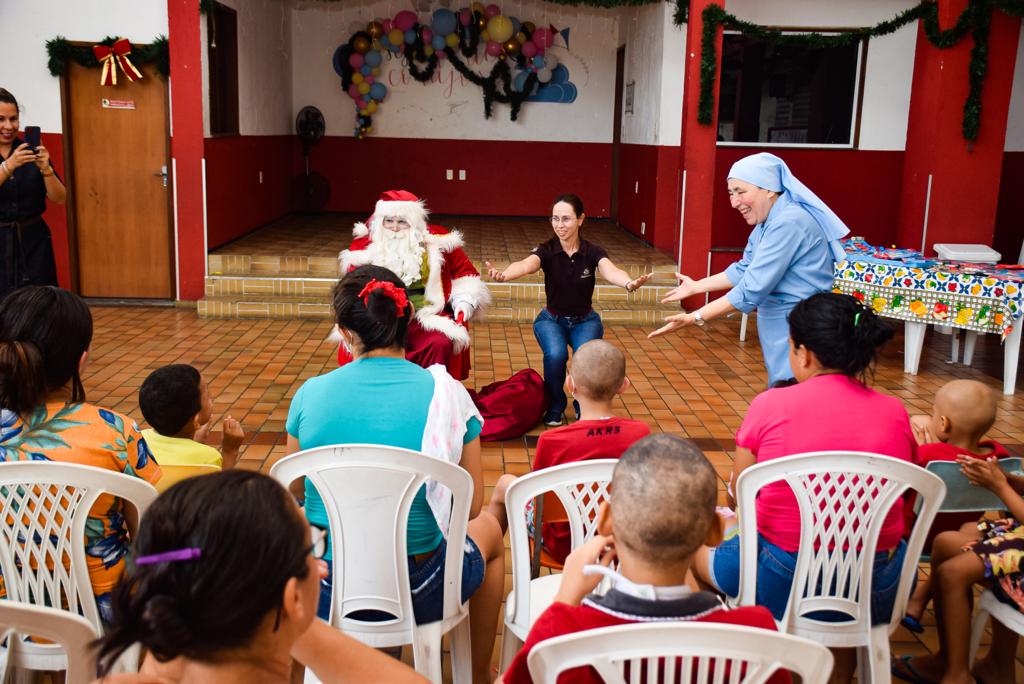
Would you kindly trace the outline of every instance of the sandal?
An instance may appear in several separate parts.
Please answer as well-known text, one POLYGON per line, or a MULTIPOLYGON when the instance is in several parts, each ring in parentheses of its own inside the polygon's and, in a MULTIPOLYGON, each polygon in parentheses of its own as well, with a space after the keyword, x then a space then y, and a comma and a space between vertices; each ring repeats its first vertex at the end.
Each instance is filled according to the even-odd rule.
POLYGON ((905 615, 901 621, 902 626, 903 626, 910 631, 916 634, 920 634, 924 632, 924 626, 920 623, 919 619, 913 617, 909 615, 905 615))
POLYGON ((891 674, 898 679, 916 684, 939 684, 936 682, 925 678, 920 675, 910 662, 915 657, 907 654, 892 661, 890 666, 891 674))

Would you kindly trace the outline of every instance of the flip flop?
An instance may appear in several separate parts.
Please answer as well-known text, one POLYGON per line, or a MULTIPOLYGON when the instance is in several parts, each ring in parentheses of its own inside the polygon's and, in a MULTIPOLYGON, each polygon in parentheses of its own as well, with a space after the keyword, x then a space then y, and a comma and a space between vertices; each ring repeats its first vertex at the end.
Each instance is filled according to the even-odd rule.
POLYGON ((919 621, 919 620, 909 615, 905 615, 901 621, 902 626, 914 633, 919 634, 924 633, 924 627, 919 621))
POLYGON ((904 655, 891 662, 890 670, 892 675, 898 679, 916 684, 939 684, 921 676, 910 662, 914 656, 908 655, 904 655))

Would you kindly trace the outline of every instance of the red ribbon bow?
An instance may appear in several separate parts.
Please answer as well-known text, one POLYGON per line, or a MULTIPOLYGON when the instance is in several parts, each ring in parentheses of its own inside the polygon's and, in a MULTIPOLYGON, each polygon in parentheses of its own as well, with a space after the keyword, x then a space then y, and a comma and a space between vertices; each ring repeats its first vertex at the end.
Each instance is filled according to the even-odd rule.
POLYGON ((404 317, 405 313, 405 308, 408 302, 406 291, 390 282, 371 279, 357 295, 363 300, 364 305, 368 306, 369 297, 372 292, 379 289, 384 291, 387 296, 394 301, 396 308, 396 314, 398 318, 404 317))
POLYGON ((118 65, 130 82, 141 79, 142 75, 129 59, 129 55, 131 51, 131 45, 128 39, 120 38, 114 42, 113 46, 97 45, 92 47, 95 57, 102 64, 101 85, 117 85, 117 71, 118 65))

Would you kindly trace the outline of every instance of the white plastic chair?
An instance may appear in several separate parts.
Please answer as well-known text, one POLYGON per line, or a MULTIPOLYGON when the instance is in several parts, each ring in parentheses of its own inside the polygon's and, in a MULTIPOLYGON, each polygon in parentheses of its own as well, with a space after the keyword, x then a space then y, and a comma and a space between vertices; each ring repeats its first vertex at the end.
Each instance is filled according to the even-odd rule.
POLYGON ((625 684, 629 682, 684 682, 726 684, 762 684, 781 669, 800 675, 803 684, 820 684, 827 681, 833 667, 833 656, 826 647, 803 638, 751 627, 720 624, 669 622, 622 625, 585 631, 553 638, 539 643, 531 651, 527 660, 532 680, 538 684, 555 684, 560 673, 578 667, 593 666, 606 684, 625 684))
POLYGON ((328 517, 333 550, 332 563, 333 590, 330 623, 370 646, 381 648, 412 644, 416 671, 434 682, 441 682, 442 636, 449 631, 454 682, 471 682, 472 674, 468 605, 461 603, 462 563, 473 485, 471 475, 460 467, 411 450, 374 445, 354 444, 328 446, 301 451, 276 462, 269 474, 286 486, 303 477, 309 478, 323 500, 328 517), (422 625, 415 624, 407 561, 407 523, 413 499, 429 478, 452 491, 452 512, 447 535, 442 620, 422 625), (355 619, 350 614, 364 610, 384 611, 395 618, 378 622, 355 619))
POLYGON ((530 539, 527 528, 526 509, 528 502, 548 492, 553 492, 562 504, 568 516, 571 533, 571 547, 575 549, 593 537, 597 527, 597 513, 601 502, 608 497, 608 488, 617 459, 601 459, 564 464, 529 473, 519 478, 509 486, 506 495, 512 563, 512 590, 506 599, 500 670, 505 671, 523 644, 531 626, 538 616, 552 603, 560 582, 560 575, 554 574, 531 579, 530 539))
POLYGON ((916 561, 904 562, 890 622, 872 627, 870 599, 872 591, 873 565, 879 534, 892 505, 909 489, 915 490, 923 502, 907 544, 906 559, 917 559, 945 492, 945 485, 937 476, 911 463, 884 456, 860 452, 825 451, 795 455, 758 464, 744 470, 737 480, 737 496, 741 539, 739 605, 755 605, 757 582, 757 544, 756 493, 772 482, 786 481, 794 493, 801 513, 801 533, 793 584, 785 614, 779 625, 781 631, 817 641, 829 647, 857 647, 860 682, 890 682, 889 637, 901 620, 917 568, 916 561), (849 622, 825 622, 806 616, 817 611, 835 611, 849 616, 849 622))
POLYGON ((66 667, 65 684, 86 684, 94 680, 96 675, 96 665, 95 654, 89 644, 101 634, 84 618, 62 610, 12 601, 2 600, 0 604, 0 640, 6 639, 7 643, 0 657, 0 681, 6 681, 11 668, 22 666, 22 650, 33 645, 23 640, 28 635, 54 640, 66 655, 66 667))
MULTIPOLYGON (((0 463, 0 567, 9 601, 59 608, 83 617, 97 634, 103 632, 86 561, 85 530, 90 509, 101 494, 110 494, 120 498, 136 508, 140 517, 157 496, 155 489, 141 479, 107 470, 78 464, 36 461, 0 463)), ((67 659, 62 647, 54 644, 22 643, 18 649, 18 666, 34 670, 62 670, 67 668, 67 659)))
POLYGON ((997 598, 991 590, 984 590, 978 601, 978 611, 973 619, 968 662, 974 663, 985 627, 990 617, 1020 635, 1024 635, 1024 615, 1013 607, 1004 603, 997 598))

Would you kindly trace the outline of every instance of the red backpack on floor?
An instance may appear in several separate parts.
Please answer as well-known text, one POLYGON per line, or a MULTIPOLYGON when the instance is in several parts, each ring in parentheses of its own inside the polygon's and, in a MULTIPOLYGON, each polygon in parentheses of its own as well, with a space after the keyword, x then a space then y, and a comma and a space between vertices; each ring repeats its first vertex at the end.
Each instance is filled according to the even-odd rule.
POLYGON ((480 438, 484 441, 495 441, 515 438, 524 434, 534 427, 541 419, 550 401, 545 392, 542 376, 532 369, 523 369, 506 380, 493 383, 477 391, 469 390, 470 395, 484 419, 483 429, 480 438))

